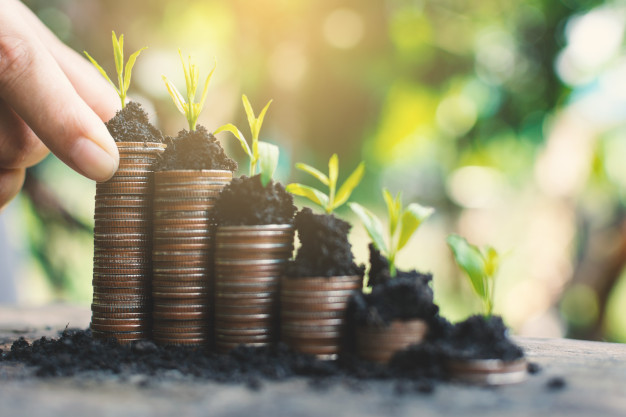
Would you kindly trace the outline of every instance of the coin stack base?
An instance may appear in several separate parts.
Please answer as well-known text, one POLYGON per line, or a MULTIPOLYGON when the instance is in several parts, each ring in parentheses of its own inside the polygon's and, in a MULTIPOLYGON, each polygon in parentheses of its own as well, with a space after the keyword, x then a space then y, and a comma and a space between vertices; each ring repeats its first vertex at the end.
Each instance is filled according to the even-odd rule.
POLYGON ((211 343, 211 299, 213 283, 212 260, 215 222, 212 216, 212 209, 220 192, 232 179, 232 172, 216 170, 174 170, 155 173, 153 269, 153 338, 158 345, 206 345, 211 343))
POLYGON ((299 277, 295 278, 283 277, 281 283, 280 299, 281 305, 281 340, 299 352, 315 355, 322 359, 335 359, 341 350, 344 333, 346 310, 349 298, 354 291, 360 289, 362 285, 362 276, 339 276, 335 277, 299 277))
POLYGON ((166 145, 155 143, 124 142, 118 144, 120 155, 120 162, 118 171, 110 180, 96 185, 94 228, 94 244, 93 295, 91 328, 94 338, 115 338, 122 344, 149 338, 151 326, 151 292, 150 285, 151 271, 152 166, 157 157, 164 149, 166 145))
POLYGON ((358 326, 356 330, 356 337, 357 355, 363 359, 380 363, 387 363, 396 352, 406 349, 410 345, 421 343, 428 331, 428 324, 423 320, 419 319, 405 320, 394 320, 387 326, 358 326))
POLYGON ((215 268, 215 342, 218 352, 227 352, 241 344, 256 346, 262 346, 274 343, 277 339, 278 301, 279 280, 282 275, 286 261, 291 257, 293 250, 293 227, 289 225, 263 225, 259 226, 219 226, 216 233, 215 268))

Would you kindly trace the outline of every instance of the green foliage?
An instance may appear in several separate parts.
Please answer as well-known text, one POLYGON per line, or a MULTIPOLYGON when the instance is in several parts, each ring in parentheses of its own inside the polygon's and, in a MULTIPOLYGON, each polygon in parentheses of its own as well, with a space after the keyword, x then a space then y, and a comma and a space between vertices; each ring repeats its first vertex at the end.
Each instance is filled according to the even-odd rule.
POLYGON ((187 119, 190 130, 195 131, 197 122, 207 96, 208 86, 216 67, 216 62, 206 79, 201 98, 199 102, 195 102, 195 98, 198 86, 199 76, 199 72, 197 66, 191 62, 191 56, 189 56, 186 64, 179 48, 179 54, 184 72, 186 84, 186 100, 179 92, 173 83, 168 80, 164 74, 162 77, 168 91, 178 109, 187 119))
POLYGON ((303 163, 297 163, 295 167, 311 175, 321 182, 325 186, 330 187, 328 196, 318 189, 297 183, 289 184, 286 189, 292 194, 305 197, 322 207, 326 213, 331 213, 336 209, 347 202, 354 189, 358 186, 364 174, 365 170, 364 162, 361 162, 337 191, 337 185, 339 166, 338 154, 333 154, 330 159, 328 164, 329 172, 328 176, 315 168, 303 163))
POLYGON ((114 87, 120 98, 123 109, 126 104, 126 96, 130 85, 132 69, 138 56, 146 47, 142 48, 131 55, 128 60, 124 68, 124 52, 123 52, 124 36, 122 33, 118 39, 114 31, 112 31, 112 40, 114 55, 116 70, 118 77, 118 86, 110 79, 103 68, 85 51, 84 52, 87 57, 103 76, 114 87))
POLYGON ((399 251, 404 248, 421 224, 434 213, 434 209, 422 206, 416 203, 411 203, 406 208, 402 208, 401 193, 398 193, 394 198, 387 189, 383 189, 383 196, 387 206, 388 216, 388 224, 386 235, 382 221, 373 213, 369 210, 357 203, 350 203, 349 206, 360 219, 372 241, 378 250, 388 258, 391 276, 396 276, 395 260, 399 251))
POLYGON ((447 242, 453 253, 456 261, 460 268, 465 272, 468 277, 472 287, 481 300, 484 306, 486 316, 491 316, 494 305, 495 281, 498 272, 500 260, 500 256, 494 248, 488 245, 480 248, 467 242, 466 238, 456 235, 449 235, 447 242))
POLYGON ((265 115, 272 101, 271 99, 261 111, 257 118, 247 97, 244 93, 242 100, 247 117, 252 137, 252 147, 250 147, 244 136, 238 128, 232 124, 226 124, 218 128, 214 133, 215 134, 225 131, 232 133, 238 139, 243 150, 250 159, 250 176, 256 175, 258 169, 261 175, 262 186, 266 186, 272 178, 278 164, 279 154, 279 148, 272 144, 265 142, 259 141, 259 136, 265 115))

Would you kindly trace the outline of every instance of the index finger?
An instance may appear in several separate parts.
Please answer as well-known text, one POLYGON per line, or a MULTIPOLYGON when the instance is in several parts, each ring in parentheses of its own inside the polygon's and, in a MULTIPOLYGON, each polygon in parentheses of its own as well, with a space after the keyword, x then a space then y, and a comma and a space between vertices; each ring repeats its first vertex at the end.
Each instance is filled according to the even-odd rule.
POLYGON ((98 116, 80 97, 53 57, 48 52, 39 38, 32 33, 17 11, 8 3, 0 17, 0 95, 30 127, 35 133, 57 157, 78 172, 92 179, 103 181, 110 178, 117 169, 119 154, 116 146, 108 131, 98 116))

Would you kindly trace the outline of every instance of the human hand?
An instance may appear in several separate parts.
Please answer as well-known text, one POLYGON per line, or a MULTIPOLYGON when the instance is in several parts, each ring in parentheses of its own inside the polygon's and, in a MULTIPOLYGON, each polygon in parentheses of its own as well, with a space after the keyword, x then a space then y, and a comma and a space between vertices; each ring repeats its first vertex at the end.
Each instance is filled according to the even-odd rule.
POLYGON ((24 180, 25 169, 38 163, 51 151, 61 160, 77 172, 93 180, 102 181, 109 179, 117 170, 119 158, 117 147, 102 121, 109 120, 119 108, 119 98, 93 67, 81 56, 58 40, 32 12, 18 0, 0 0, 0 210, 20 191, 24 180))

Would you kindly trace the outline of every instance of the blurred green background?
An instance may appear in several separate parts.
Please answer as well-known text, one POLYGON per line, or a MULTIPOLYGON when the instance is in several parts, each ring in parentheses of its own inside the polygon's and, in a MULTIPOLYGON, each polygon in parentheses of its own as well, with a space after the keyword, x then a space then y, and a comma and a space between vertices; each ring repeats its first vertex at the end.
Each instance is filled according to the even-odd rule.
MULTIPOLYGON (((626 225, 625 218, 626 154, 626 51, 624 43, 626 8, 622 1, 564 0, 487 0, 475 1, 425 0, 207 1, 32 0, 24 2, 64 41, 79 51, 87 50, 109 71, 113 71, 110 30, 125 34, 126 53, 149 45, 137 61, 130 96, 143 103, 163 132, 172 136, 187 124, 170 101, 160 76, 164 74, 182 88, 184 82, 176 48, 195 57, 204 78, 216 57, 218 65, 200 122, 210 130, 231 121, 247 132, 240 96, 246 92, 256 110, 273 98, 260 138, 281 146, 280 181, 310 181, 291 167, 297 160, 323 168, 332 152, 339 153, 343 178, 363 159, 368 173, 352 199, 383 213, 381 186, 403 193, 405 203, 416 201, 437 209, 398 261, 400 267, 433 272, 436 298, 444 314, 457 321, 481 308, 454 262, 444 240, 449 233, 460 233, 476 244, 492 244, 505 255, 496 291, 496 309, 519 335, 563 336, 626 342, 626 225)), ((67 300, 88 304, 91 298, 92 233, 95 186, 51 157, 30 171, 24 193, 2 214, 7 243, 21 257, 14 269, 17 303, 36 303, 67 300)), ((368 240, 361 226, 345 208, 338 213, 354 223, 352 242, 359 261, 366 261, 368 240)), ((228 153, 243 162, 244 156, 235 140, 226 134, 220 138, 228 153)))

